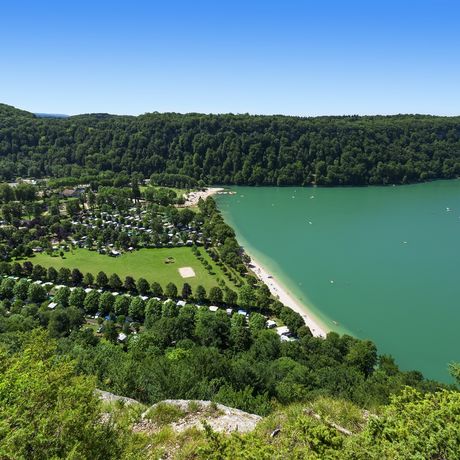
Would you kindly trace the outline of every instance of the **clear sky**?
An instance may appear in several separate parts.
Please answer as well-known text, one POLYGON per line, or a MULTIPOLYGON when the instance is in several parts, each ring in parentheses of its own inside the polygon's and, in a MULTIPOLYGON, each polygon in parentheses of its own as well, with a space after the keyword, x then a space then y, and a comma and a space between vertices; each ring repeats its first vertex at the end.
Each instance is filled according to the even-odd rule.
POLYGON ((296 115, 424 113, 451 115, 460 113, 460 0, 312 0, 296 1, 186 0, 182 1, 98 0, 3 0, 1 5, 0 48, 0 102, 35 112, 74 114, 92 112, 135 114, 155 111, 233 113, 291 114, 296 115))

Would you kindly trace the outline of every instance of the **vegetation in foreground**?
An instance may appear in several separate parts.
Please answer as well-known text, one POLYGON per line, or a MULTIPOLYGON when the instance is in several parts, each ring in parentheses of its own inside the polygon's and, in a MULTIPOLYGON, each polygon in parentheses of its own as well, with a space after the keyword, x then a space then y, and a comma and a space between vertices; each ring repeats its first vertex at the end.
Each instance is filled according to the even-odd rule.
MULTIPOLYGON (((183 412, 161 403, 155 411, 150 411, 148 418, 157 428, 152 430, 139 430, 139 422, 145 409, 143 405, 117 403, 108 405, 101 402, 95 393, 94 378, 75 375, 75 363, 57 352, 55 342, 49 340, 43 332, 36 331, 19 337, 14 347, 3 345, 0 352, 0 457, 7 459, 48 459, 52 458, 81 459, 155 459, 163 458, 180 459, 338 459, 458 459, 460 450, 460 392, 444 390, 425 394, 408 387, 375 413, 368 413, 346 400, 318 395, 304 402, 282 407, 260 422, 253 432, 244 434, 221 434, 212 432, 203 419, 204 431, 193 428, 178 434, 168 425, 184 416, 183 412)), ((194 410, 191 403, 188 410, 194 410)))

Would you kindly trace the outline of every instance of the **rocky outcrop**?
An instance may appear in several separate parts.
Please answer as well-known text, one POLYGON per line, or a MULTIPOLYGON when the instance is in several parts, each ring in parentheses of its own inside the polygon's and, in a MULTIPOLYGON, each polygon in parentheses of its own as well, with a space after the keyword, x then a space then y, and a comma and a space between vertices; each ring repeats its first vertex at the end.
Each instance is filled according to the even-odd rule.
MULTIPOLYGON (((170 426, 175 432, 179 433, 191 428, 203 430, 206 423, 213 431, 226 433, 237 432, 243 433, 252 431, 256 425, 263 417, 209 401, 199 400, 164 400, 149 407, 143 412, 140 418, 133 426, 134 431, 150 434, 158 431, 166 424, 170 426), (167 411, 169 405, 176 410, 174 419, 170 420, 166 423, 159 418, 160 411, 167 411)), ((120 401, 125 405, 140 404, 138 401, 127 397, 119 396, 109 392, 97 390, 100 399, 109 403, 120 401)))
POLYGON ((154 412, 155 408, 160 404, 165 404, 177 407, 183 414, 183 416, 169 424, 175 432, 181 432, 191 428, 203 429, 205 421, 211 427, 213 431, 226 433, 237 432, 242 433, 252 431, 256 425, 262 418, 257 415, 248 413, 241 410, 208 401, 200 400, 166 400, 152 406, 142 414, 143 422, 147 420, 150 413, 154 412))
POLYGON ((120 401, 127 405, 134 404, 140 404, 139 402, 131 398, 126 397, 117 395, 114 394, 106 391, 98 390, 97 388, 96 393, 102 401, 107 402, 111 402, 120 401))

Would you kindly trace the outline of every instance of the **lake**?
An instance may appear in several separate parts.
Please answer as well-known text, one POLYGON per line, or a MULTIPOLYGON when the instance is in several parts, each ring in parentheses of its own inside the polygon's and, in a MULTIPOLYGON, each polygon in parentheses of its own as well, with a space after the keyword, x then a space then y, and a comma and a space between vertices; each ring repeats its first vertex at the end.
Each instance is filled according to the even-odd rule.
POLYGON ((438 181, 430 183, 395 187, 308 188, 230 187, 236 195, 217 195, 216 200, 226 220, 236 230, 238 241, 301 301, 309 305, 313 313, 330 329, 372 340, 377 344, 379 352, 393 355, 403 370, 421 370, 426 377, 451 382, 446 365, 460 358, 460 181, 438 181))

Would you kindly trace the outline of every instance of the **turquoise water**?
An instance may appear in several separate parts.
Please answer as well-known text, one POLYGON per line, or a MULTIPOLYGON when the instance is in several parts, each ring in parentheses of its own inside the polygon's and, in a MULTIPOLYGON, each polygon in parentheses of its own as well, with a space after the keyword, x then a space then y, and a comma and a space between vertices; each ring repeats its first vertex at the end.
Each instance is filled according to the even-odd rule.
POLYGON ((430 378, 450 381, 447 369, 448 362, 460 360, 460 181, 439 181, 432 183, 394 187, 342 188, 267 188, 233 187, 237 195, 218 195, 216 199, 225 219, 235 228, 239 242, 300 300, 310 305, 313 313, 331 329, 374 340, 380 352, 393 355, 403 370, 418 369, 430 378))

